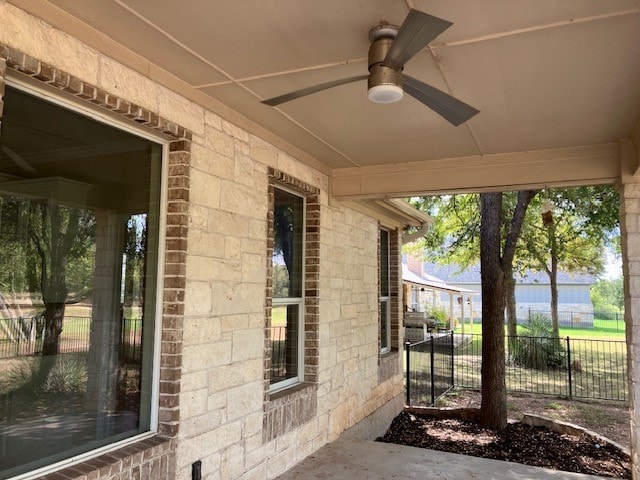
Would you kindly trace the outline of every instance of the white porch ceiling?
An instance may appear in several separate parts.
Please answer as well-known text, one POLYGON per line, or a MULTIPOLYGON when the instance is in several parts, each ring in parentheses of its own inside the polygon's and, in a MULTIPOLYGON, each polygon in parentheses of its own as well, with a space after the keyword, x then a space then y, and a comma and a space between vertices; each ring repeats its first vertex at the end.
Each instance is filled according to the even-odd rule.
MULTIPOLYGON (((327 0, 315 2, 296 0, 190 1, 160 0, 51 0, 47 1, 186 82, 188 86, 219 101, 334 169, 366 167, 441 159, 602 144, 631 136, 640 119, 640 5, 636 0, 413 0, 327 0), (327 81, 367 73, 368 30, 382 20, 400 25, 410 6, 453 22, 453 26, 407 63, 405 70, 414 77, 458 97, 482 112, 457 128, 409 96, 395 105, 377 105, 366 100, 366 81, 346 85, 292 101, 275 108, 259 104, 260 100, 327 81)), ((39 15, 45 1, 12 0, 18 6, 39 15)))

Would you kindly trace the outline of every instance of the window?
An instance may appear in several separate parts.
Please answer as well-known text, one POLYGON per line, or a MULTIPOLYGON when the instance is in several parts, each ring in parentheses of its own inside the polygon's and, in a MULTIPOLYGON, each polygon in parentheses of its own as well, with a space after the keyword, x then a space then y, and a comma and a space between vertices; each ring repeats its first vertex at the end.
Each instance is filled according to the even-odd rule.
POLYGON ((0 141, 0 314, 0 475, 1 479, 31 471, 150 430, 156 301, 162 146, 53 104, 14 88, 6 87, 0 141))
POLYGON ((273 225, 272 283, 273 289, 270 332, 271 344, 271 371, 270 382, 272 392, 303 381, 304 365, 304 273, 305 217, 305 198, 275 187, 274 192, 273 225))
POLYGON ((380 353, 386 353, 391 351, 391 313, 390 290, 390 236, 387 230, 381 229, 379 235, 379 295, 380 341, 380 353))

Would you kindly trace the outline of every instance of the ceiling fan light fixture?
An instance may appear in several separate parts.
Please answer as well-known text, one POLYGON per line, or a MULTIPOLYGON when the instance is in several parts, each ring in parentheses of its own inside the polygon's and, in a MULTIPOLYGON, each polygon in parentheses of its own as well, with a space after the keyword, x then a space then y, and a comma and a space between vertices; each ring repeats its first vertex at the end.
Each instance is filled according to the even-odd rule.
POLYGON ((386 104, 397 102, 403 98, 403 90, 400 86, 391 84, 384 84, 378 85, 371 86, 368 90, 368 99, 375 103, 386 104))
POLYGON ((264 100, 260 103, 274 106, 335 87, 367 79, 368 99, 376 103, 384 104, 397 102, 403 98, 404 89, 412 97, 441 116, 454 126, 460 125, 479 113, 477 109, 440 90, 403 73, 406 62, 453 24, 448 21, 411 8, 400 27, 382 22, 372 28, 369 33, 370 47, 368 57, 368 75, 359 75, 303 88, 280 96, 264 100))

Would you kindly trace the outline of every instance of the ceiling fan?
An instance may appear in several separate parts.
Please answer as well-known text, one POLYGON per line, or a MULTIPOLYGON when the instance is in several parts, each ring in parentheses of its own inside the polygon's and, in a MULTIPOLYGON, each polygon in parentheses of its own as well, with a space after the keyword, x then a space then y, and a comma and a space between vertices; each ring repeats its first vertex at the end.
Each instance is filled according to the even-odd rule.
POLYGON ((405 92, 436 112, 452 124, 456 126, 468 120, 479 112, 477 109, 437 89, 403 73, 405 63, 453 24, 450 22, 414 9, 411 9, 400 28, 383 22, 370 30, 369 35, 370 46, 368 58, 369 74, 336 80, 302 89, 262 101, 263 104, 274 106, 338 86, 368 79, 368 98, 375 103, 392 103, 400 100, 405 92))

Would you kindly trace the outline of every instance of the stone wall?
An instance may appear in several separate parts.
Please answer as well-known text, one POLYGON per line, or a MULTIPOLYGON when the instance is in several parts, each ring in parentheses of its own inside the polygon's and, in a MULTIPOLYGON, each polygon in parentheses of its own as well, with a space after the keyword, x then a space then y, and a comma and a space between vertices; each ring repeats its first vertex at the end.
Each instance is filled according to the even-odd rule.
POLYGON ((632 472, 633 478, 640 478, 640 461, 638 447, 640 440, 640 383, 637 377, 637 373, 640 369, 640 337, 638 333, 640 322, 640 230, 639 226, 640 210, 640 183, 631 182, 622 186, 620 190, 621 202, 620 215, 621 241, 623 260, 623 270, 625 297, 625 315, 627 346, 627 358, 628 370, 631 374, 629 384, 631 423, 631 450, 633 470, 632 472))
POLYGON ((171 144, 169 198, 161 371, 160 434, 156 443, 148 439, 110 454, 106 464, 87 461, 65 471, 66 478, 191 478, 192 462, 202 461, 202 478, 272 479, 384 405, 387 416, 391 416, 401 407, 402 379, 400 375, 379 375, 378 319, 377 220, 329 201, 327 177, 247 132, 88 47, 3 1, 0 5, 0 43, 58 72, 68 89, 73 79, 77 97, 103 95, 95 104, 155 129, 185 140, 171 144), (271 168, 318 189, 320 214, 318 354, 317 377, 311 395, 315 395, 316 411, 307 422, 271 438, 264 435, 264 401, 265 290, 267 278, 267 244, 268 172, 271 168))

